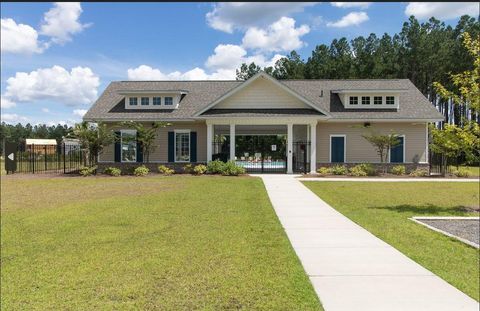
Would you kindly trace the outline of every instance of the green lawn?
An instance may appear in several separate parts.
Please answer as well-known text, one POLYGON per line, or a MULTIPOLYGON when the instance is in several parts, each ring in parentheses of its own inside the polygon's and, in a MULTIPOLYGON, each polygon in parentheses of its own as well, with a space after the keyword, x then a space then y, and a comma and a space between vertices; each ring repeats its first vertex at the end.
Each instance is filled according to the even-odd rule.
POLYGON ((1 259, 1 310, 54 310, 65 309, 88 310, 150 309, 173 310, 321 310, 321 305, 272 208, 261 180, 249 177, 185 176, 135 178, 131 177, 56 177, 52 178, 9 176, 2 178, 1 259))
MULTIPOLYGON (((479 177, 480 175, 480 167, 478 166, 459 166, 459 168, 463 168, 468 170, 470 172, 471 176, 479 177)), ((455 166, 450 166, 450 170, 453 171, 457 170, 457 167, 455 166)))
POLYGON ((408 219, 413 216, 471 216, 476 214, 465 212, 466 208, 478 207, 479 197, 479 183, 417 182, 413 183, 373 182, 308 182, 304 184, 340 212, 375 235, 387 242, 426 268, 430 270, 475 299, 479 301, 479 254, 478 250, 463 243, 433 231, 408 219))

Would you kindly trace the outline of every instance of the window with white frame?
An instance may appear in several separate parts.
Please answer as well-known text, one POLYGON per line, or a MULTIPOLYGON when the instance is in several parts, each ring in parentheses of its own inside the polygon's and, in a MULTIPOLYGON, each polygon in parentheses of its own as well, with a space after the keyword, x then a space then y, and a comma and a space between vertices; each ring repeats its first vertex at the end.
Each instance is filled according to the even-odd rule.
POLYGON ((121 161, 124 162, 136 162, 136 153, 137 149, 136 136, 136 131, 134 130, 122 130, 121 133, 121 161))
POLYGON ((382 105, 383 103, 383 97, 381 96, 374 96, 374 105, 382 105))
POLYGON ((141 97, 141 104, 142 106, 147 105, 148 107, 149 103, 149 97, 141 97))
POLYGON ((362 105, 370 105, 370 96, 362 96, 362 105))
POLYGON ((129 104, 132 106, 136 106, 137 104, 137 97, 130 97, 129 100, 129 104))
POLYGON ((389 105, 394 105, 395 103, 395 97, 393 96, 386 96, 386 104, 389 105))
POLYGON ((153 97, 152 101, 153 105, 161 105, 161 97, 153 97))
POLYGON ((358 97, 356 96, 350 96, 349 99, 349 104, 352 105, 358 105, 358 97))
POLYGON ((173 98, 171 97, 165 97, 164 100, 164 104, 167 105, 173 105, 173 98))
POLYGON ((175 131, 175 161, 178 162, 189 162, 190 160, 190 131, 186 130, 182 131, 175 131))

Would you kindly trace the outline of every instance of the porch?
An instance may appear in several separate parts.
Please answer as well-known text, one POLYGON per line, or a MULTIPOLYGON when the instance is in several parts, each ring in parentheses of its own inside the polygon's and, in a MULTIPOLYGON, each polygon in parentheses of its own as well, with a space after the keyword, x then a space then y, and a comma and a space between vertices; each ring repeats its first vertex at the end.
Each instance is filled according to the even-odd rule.
POLYGON ((316 159, 316 120, 284 120, 272 119, 256 120, 252 118, 240 120, 206 120, 207 130, 207 161, 218 159, 225 161, 235 161, 237 165, 244 167, 248 173, 307 173, 316 171, 316 161, 310 159, 316 159))

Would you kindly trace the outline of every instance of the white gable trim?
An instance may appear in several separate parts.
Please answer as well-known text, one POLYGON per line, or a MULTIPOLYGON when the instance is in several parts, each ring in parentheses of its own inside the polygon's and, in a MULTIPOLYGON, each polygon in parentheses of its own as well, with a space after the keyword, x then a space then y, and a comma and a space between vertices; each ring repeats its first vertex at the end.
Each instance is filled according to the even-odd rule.
POLYGON ((231 90, 196 113, 195 116, 199 116, 203 113, 215 106, 222 101, 245 88, 253 82, 262 77, 270 81, 287 92, 288 93, 307 105, 316 110, 322 113, 327 116, 330 116, 330 114, 322 109, 321 109, 305 98, 285 85, 274 78, 267 74, 263 71, 259 71, 259 72, 243 83, 236 87, 231 90))

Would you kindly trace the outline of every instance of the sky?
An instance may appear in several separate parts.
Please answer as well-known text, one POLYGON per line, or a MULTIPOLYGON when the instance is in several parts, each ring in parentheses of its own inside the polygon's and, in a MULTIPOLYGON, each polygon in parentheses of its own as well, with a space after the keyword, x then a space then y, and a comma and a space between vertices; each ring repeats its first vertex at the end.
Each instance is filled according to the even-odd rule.
POLYGON ((9 3, 1 2, 1 120, 10 123, 73 124, 80 121, 82 116, 101 94, 111 81, 122 80, 216 80, 235 79, 235 70, 244 62, 254 62, 262 67, 271 65, 294 49, 306 60, 317 44, 329 44, 333 39, 343 37, 349 39, 374 33, 378 35, 398 33, 410 15, 414 15, 422 22, 433 16, 454 26, 461 15, 479 16, 479 3, 399 3, 338 2, 308 3, 297 2, 285 3, 36 3, 9 3))

